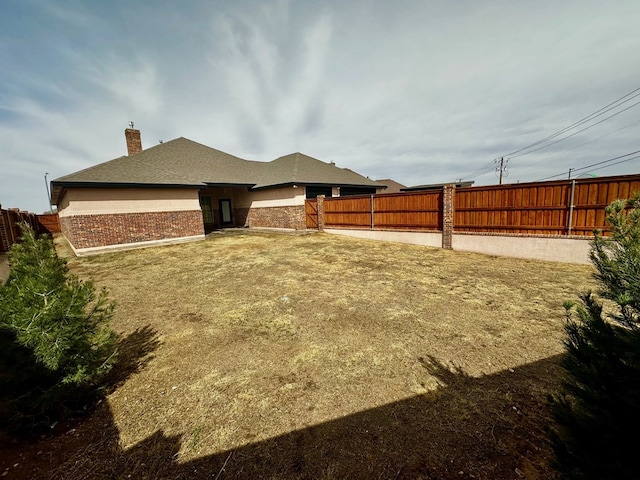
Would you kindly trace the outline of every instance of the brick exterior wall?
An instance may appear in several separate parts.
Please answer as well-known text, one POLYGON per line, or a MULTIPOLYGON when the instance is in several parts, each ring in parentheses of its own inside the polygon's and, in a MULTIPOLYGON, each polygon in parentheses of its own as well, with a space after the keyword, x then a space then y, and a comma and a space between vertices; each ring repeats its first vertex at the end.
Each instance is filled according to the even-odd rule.
POLYGON ((289 206, 273 207, 253 208, 249 209, 246 221, 246 226, 257 228, 261 227, 278 228, 282 228, 300 230, 306 229, 305 208, 303 204, 298 206, 289 206))
POLYGON ((202 235, 204 231, 202 214, 200 210, 187 211, 156 212, 140 213, 87 215, 79 215, 60 218, 61 227, 62 231, 71 244, 77 249, 159 240, 178 238, 202 235))

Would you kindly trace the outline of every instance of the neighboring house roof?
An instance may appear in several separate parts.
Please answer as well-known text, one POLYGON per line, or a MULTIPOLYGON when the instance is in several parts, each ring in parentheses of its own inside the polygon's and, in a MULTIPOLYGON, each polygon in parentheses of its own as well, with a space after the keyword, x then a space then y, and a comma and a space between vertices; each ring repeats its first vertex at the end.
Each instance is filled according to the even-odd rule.
MULTIPOLYGON (((435 184, 421 185, 409 187, 402 188, 401 191, 413 191, 432 190, 441 189, 448 184, 443 183, 439 184, 435 184)), ((468 181, 464 182, 450 182, 455 184, 456 188, 468 187, 473 185, 474 181, 468 181)))
POLYGON ((384 193, 399 193, 404 188, 406 188, 406 186, 394 180, 390 179, 381 179, 375 181, 379 183, 387 186, 387 187, 384 191, 384 193))
POLYGON ((322 184, 376 187, 384 186, 347 169, 343 169, 300 153, 290 154, 269 162, 252 161, 243 159, 181 137, 152 147, 130 156, 125 156, 52 180, 52 203, 57 203, 64 189, 68 187, 153 186, 203 188, 207 186, 224 185, 246 186, 252 188, 270 188, 281 185, 296 184, 322 184))

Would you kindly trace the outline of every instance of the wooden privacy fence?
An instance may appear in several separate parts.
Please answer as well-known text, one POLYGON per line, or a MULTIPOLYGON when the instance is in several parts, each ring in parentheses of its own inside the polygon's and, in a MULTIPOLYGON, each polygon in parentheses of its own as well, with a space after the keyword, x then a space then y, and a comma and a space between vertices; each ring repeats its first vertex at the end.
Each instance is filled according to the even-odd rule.
POLYGON ((462 188, 455 191, 454 231, 458 232, 536 234, 551 235, 591 235, 594 229, 609 230, 605 220, 605 207, 614 200, 619 198, 626 199, 636 191, 640 191, 640 175, 594 178, 534 183, 462 188))
MULTIPOLYGON (((323 204, 323 213, 324 227, 333 228, 378 229, 419 230, 437 231, 441 229, 442 191, 434 191, 418 193, 384 194, 361 196, 335 197, 325 198, 323 204)), ((317 200, 307 200, 306 206, 307 216, 307 228, 318 228, 318 211, 317 200), (310 211, 314 212, 314 217, 309 216, 310 211)))
POLYGON ((21 234, 20 225, 24 221, 28 224, 39 234, 49 234, 61 232, 57 213, 51 214, 38 215, 16 209, 5 210, 0 208, 0 252, 7 252, 12 245, 17 242, 21 234))
POLYGON ((535 235, 590 236, 594 229, 600 229, 607 233, 604 208, 615 199, 628 198, 635 192, 640 190, 640 175, 621 176, 516 184, 459 188, 453 195, 445 196, 444 192, 454 187, 446 186, 442 189, 406 193, 324 198, 322 202, 307 200, 307 228, 326 228, 425 231, 442 231, 451 228, 451 232, 535 235), (453 220, 445 220, 444 210, 453 211, 453 220), (445 205, 446 197, 451 199, 452 205, 445 205))

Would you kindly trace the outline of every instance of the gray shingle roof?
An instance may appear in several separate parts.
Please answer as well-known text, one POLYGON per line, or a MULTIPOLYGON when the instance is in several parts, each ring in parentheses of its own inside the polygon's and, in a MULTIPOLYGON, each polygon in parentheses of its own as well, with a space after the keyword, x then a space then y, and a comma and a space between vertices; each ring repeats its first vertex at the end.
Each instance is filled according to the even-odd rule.
POLYGON ((382 185, 347 169, 337 167, 300 153, 296 153, 284 156, 270 162, 263 162, 246 160, 181 137, 152 147, 131 156, 125 156, 52 180, 52 199, 55 204, 64 188, 76 186, 174 186, 200 188, 210 185, 240 185, 256 188, 266 188, 290 184, 329 184, 337 186, 356 186, 381 187, 382 185))
POLYGON ((392 179, 379 179, 375 181, 381 184, 386 185, 387 188, 384 191, 384 193, 398 193, 402 190, 400 189, 406 188, 406 186, 392 179))
POLYGON ((297 152, 276 159, 266 164, 266 168, 259 179, 254 188, 263 188, 292 183, 303 184, 325 184, 339 186, 383 186, 346 168, 340 168, 332 163, 327 163, 301 153, 297 152))

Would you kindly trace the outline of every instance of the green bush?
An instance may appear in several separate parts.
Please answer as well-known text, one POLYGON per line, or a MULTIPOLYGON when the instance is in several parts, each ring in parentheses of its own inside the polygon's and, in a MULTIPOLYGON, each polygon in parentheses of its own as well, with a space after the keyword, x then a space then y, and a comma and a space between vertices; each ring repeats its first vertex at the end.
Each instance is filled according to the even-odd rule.
POLYGON ((556 456, 556 465, 567 479, 637 479, 639 475, 635 457, 637 448, 633 440, 640 427, 640 191, 627 201, 615 201, 605 209, 612 232, 611 237, 604 237, 598 231, 593 241, 590 256, 600 288, 598 294, 605 306, 591 293, 582 295, 580 304, 566 303, 567 314, 564 367, 566 373, 561 393, 551 398, 552 413, 556 423, 551 433, 556 456))
POLYGON ((69 273, 66 262, 57 256, 53 243, 48 237, 37 237, 29 225, 23 224, 21 241, 13 246, 9 252, 10 272, 6 285, 0 287, 0 417, 8 420, 8 425, 28 429, 56 421, 69 412, 82 408, 99 389, 105 374, 110 371, 117 358, 116 335, 108 326, 114 310, 114 304, 110 302, 104 289, 98 295, 92 281, 83 281, 69 273))

